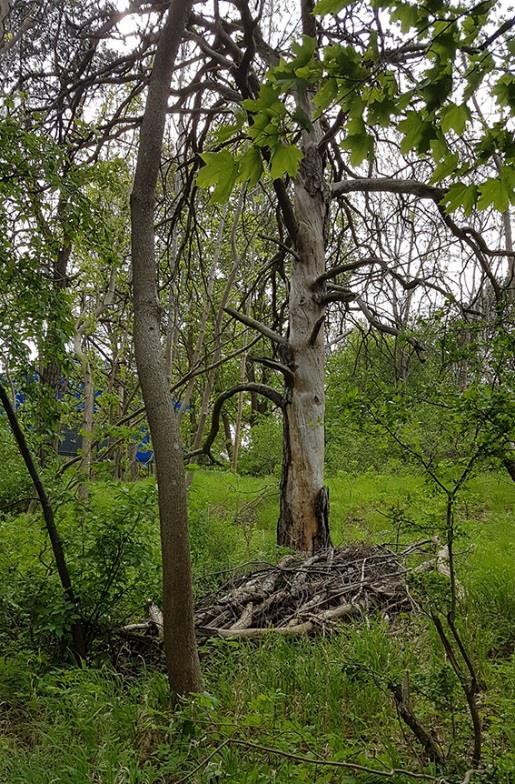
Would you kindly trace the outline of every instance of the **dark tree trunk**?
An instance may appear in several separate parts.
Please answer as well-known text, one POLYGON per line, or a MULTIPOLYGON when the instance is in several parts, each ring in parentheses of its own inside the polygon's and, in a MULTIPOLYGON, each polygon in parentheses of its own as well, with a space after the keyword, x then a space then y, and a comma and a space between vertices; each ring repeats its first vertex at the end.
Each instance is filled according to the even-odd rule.
MULTIPOLYGON (((38 495, 58 574, 68 606, 75 616, 79 616, 79 604, 74 592, 61 540, 56 526, 52 507, 41 480, 17 417, 8 395, 3 386, 0 383, 0 399, 5 409, 14 437, 38 495)), ((70 631, 73 643, 73 653, 78 663, 82 662, 86 656, 86 648, 84 631, 80 620, 74 620, 70 625, 70 631)))

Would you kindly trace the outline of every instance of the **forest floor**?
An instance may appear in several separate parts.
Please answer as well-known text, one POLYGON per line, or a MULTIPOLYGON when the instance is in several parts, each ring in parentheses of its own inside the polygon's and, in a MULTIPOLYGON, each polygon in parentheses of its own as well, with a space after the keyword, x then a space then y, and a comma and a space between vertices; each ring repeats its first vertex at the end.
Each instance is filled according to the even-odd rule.
MULTIPOLYGON (((35 516, 26 514, 0 521, 0 593, 2 652, 0 659, 0 784, 165 784, 221 782, 273 782, 360 783, 432 781, 462 782, 470 768, 471 729, 465 699, 428 616, 422 612, 400 615, 394 620, 363 616, 330 633, 295 640, 271 635, 257 641, 207 640, 201 651, 205 692, 170 711, 165 677, 160 668, 142 660, 115 667, 100 647, 91 668, 59 667, 44 643, 59 627, 59 607, 54 607, 47 565, 48 553, 35 516), (417 740, 398 716, 390 684, 410 684, 412 708, 420 723, 430 729, 448 764, 442 773, 427 761, 417 740), (427 775, 419 780, 404 772, 386 777, 392 767, 427 775), (27 618, 33 621, 32 635, 23 632, 27 618), (376 773, 353 769, 352 765, 378 769, 376 773), (327 760, 348 765, 324 765, 327 760)), ((471 481, 458 508, 457 573, 463 591, 458 612, 460 631, 485 687, 481 695, 485 773, 471 775, 469 784, 513 784, 515 772, 515 532, 514 527, 515 487, 504 474, 486 474, 471 481)), ((220 586, 243 563, 248 571, 263 562, 275 563, 286 554, 273 546, 277 507, 277 478, 238 477, 227 473, 197 469, 189 491, 192 549, 197 599, 220 586)), ((113 600, 112 619, 136 622, 145 612, 145 600, 159 597, 158 546, 152 480, 144 480, 131 487, 99 482, 93 484, 88 512, 80 520, 76 508, 61 513, 60 520, 83 595, 93 592, 98 576, 87 571, 88 557, 106 551, 118 527, 129 544, 122 599, 113 600)), ((335 545, 358 543, 396 547, 432 536, 442 527, 442 502, 419 477, 408 474, 370 475, 341 475, 330 480, 332 533, 335 545)))

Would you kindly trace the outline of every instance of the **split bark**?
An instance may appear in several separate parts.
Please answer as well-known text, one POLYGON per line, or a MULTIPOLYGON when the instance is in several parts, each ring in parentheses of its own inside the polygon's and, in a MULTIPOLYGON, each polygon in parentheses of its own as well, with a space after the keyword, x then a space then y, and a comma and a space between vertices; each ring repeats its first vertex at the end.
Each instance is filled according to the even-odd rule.
MULTIPOLYGON (((324 485, 324 427, 325 405, 324 377, 325 355, 323 328, 325 309, 312 289, 313 283, 325 270, 325 250, 328 195, 324 178, 323 162, 318 146, 322 134, 316 121, 310 130, 303 131, 303 160, 294 183, 294 207, 296 222, 295 246, 297 255, 293 261, 289 302, 289 336, 287 354, 287 364, 294 373, 293 381, 288 384, 287 402, 284 408, 284 435, 280 509, 277 531, 278 544, 309 553, 330 547, 328 493, 324 485)), ((302 2, 303 32, 308 35, 316 35, 310 2, 302 2)), ((311 116, 311 107, 308 92, 299 94, 298 103, 307 116, 311 116)))

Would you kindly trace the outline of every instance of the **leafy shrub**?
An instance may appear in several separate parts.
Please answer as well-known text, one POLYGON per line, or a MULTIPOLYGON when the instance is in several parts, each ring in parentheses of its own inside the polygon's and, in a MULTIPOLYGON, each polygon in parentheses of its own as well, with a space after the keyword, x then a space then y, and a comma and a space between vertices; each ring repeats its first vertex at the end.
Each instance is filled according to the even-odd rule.
MULTIPOLYGON (((32 494, 31 481, 7 424, 5 416, 0 415, 0 442, 2 449, 0 464, 0 518, 6 514, 19 512, 27 507, 32 494)), ((0 414, 4 413, 0 408, 0 414)))
POLYGON ((241 473, 257 476, 275 475, 280 469, 282 458, 282 420, 274 416, 263 416, 250 428, 248 442, 242 449, 238 468, 241 473))
MULTIPOLYGON (((76 593, 80 598, 82 614, 93 631, 105 625, 119 625, 131 617, 143 614, 146 597, 158 598, 160 594, 159 528, 156 518, 156 494, 154 484, 142 482, 127 486, 113 484, 94 491, 88 509, 77 503, 69 504, 57 514, 57 523, 63 539, 64 548, 76 593)), ((47 536, 38 513, 4 521, 1 532, 5 545, 0 557, 0 633, 4 640, 25 637, 27 644, 50 646, 61 642, 69 623, 69 614, 55 570, 47 536)))

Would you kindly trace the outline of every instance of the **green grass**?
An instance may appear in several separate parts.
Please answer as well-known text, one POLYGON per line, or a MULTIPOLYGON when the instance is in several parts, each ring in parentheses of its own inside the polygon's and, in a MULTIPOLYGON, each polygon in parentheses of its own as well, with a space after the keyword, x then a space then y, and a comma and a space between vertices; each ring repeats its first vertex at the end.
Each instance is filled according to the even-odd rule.
MULTIPOLYGON (((221 742, 234 736, 302 755, 310 753, 380 767, 399 766, 414 770, 423 769, 419 748, 398 721, 386 684, 409 674, 415 709, 423 724, 432 727, 450 755, 448 782, 461 782, 470 746, 470 724, 462 693, 443 656, 430 622, 421 617, 404 619, 393 628, 378 621, 345 626, 337 636, 298 641, 269 638, 255 645, 213 641, 201 652, 205 694, 170 711, 164 674, 143 667, 123 677, 106 664, 84 670, 57 666, 48 652, 13 630, 6 643, 9 654, 0 659, 0 784, 172 784, 207 758, 221 742)), ((458 572, 465 594, 460 610, 460 627, 487 688, 482 696, 485 760, 489 767, 480 784, 511 784, 515 767, 515 660, 512 654, 515 631, 514 487, 501 474, 475 478, 465 493, 459 511, 458 572)), ((221 581, 226 570, 242 562, 278 557, 273 538, 278 505, 274 479, 241 477, 222 472, 196 469, 189 492, 192 547, 197 594, 221 581)), ((359 476, 342 475, 330 480, 333 540, 336 544, 360 539, 375 542, 422 538, 420 530, 397 532, 398 520, 410 519, 423 528, 439 519, 442 502, 415 476, 366 474, 359 476)), ((334 782, 376 784, 387 779, 378 776, 358 777, 339 770, 309 765, 227 744, 191 777, 191 782, 334 782)), ((0 565, 2 603, 26 600, 44 573, 40 557, 43 542, 36 519, 23 516, 0 524, 3 547, 0 565)), ((97 483, 92 487, 91 513, 109 520, 116 512, 113 485, 97 483)), ((153 558, 157 552, 158 530, 153 508, 144 529, 153 558)), ((68 537, 79 530, 72 514, 61 517, 68 537)), ((398 775, 393 784, 406 784, 410 779, 398 775)), ((9 610, 22 626, 24 618, 9 610)))

